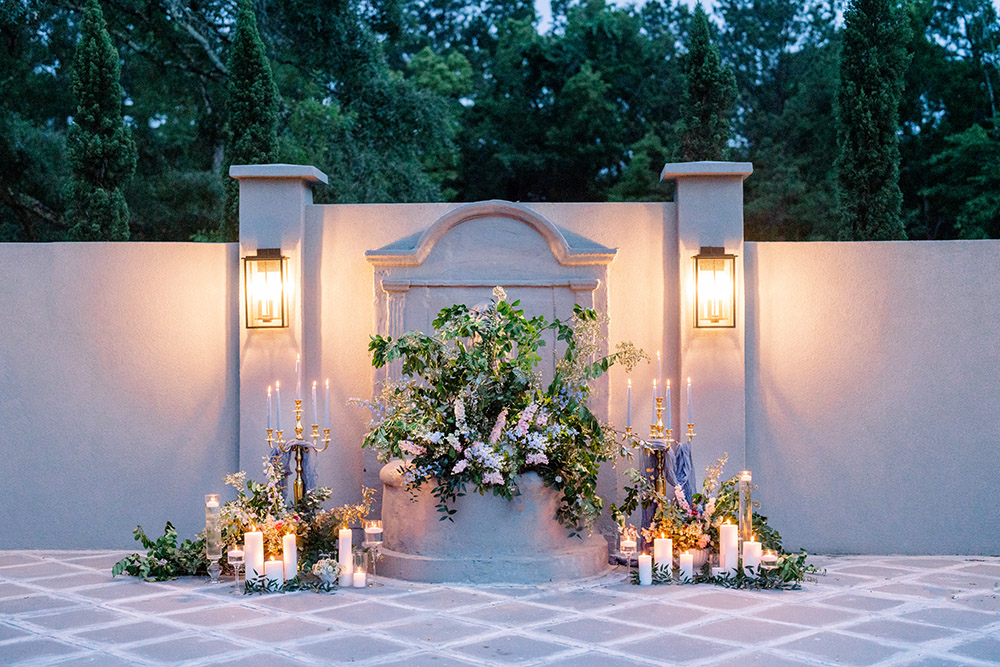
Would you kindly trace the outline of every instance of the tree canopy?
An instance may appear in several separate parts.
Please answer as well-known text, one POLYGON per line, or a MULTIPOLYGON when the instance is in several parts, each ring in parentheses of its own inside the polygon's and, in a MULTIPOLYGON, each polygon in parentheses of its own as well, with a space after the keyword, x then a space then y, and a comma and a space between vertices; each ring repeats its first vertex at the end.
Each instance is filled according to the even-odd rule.
MULTIPOLYGON (((330 184, 316 191, 316 202, 471 201, 490 198, 530 201, 663 200, 672 194, 657 178, 664 161, 709 154, 684 152, 699 100, 692 92, 692 65, 701 53, 719 53, 709 90, 725 93, 711 107, 718 156, 754 162, 756 174, 746 182, 746 237, 759 240, 837 239, 843 211, 842 184, 834 158, 850 136, 841 123, 859 127, 865 115, 851 116, 844 102, 861 103, 842 87, 856 41, 842 0, 717 0, 704 20, 681 0, 651 0, 632 6, 599 0, 552 0, 552 22, 542 27, 532 0, 199 0, 101 0, 101 7, 120 74, 120 127, 132 134, 137 154, 134 178, 119 187, 129 211, 132 240, 214 239, 226 209, 226 164, 257 159, 313 164, 330 175, 330 184), (241 60, 240 10, 252 11, 257 30, 250 61, 241 60), (274 122, 261 136, 241 129, 241 113, 251 104, 274 122), (239 62, 270 68, 274 103, 253 87, 262 85, 239 62), (242 155, 237 149, 240 136, 252 137, 242 155)), ((879 115, 879 136, 897 138, 898 174, 885 180, 898 188, 897 230, 914 239, 1000 237, 1000 111, 1000 23, 990 0, 860 0, 892 8, 899 52, 912 62, 879 115)), ((0 10, 0 240, 39 241, 69 239, 74 217, 72 154, 79 114, 73 91, 74 58, 92 0, 7 0, 0 10)), ((856 89, 869 95, 876 83, 856 89)))

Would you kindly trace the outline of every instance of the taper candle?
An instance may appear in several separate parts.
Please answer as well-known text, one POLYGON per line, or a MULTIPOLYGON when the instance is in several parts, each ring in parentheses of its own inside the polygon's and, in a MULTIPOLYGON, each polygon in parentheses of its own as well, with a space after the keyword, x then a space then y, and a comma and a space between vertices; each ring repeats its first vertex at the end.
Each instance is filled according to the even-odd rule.
POLYGON ((275 381, 276 407, 276 430, 281 432, 280 409, 281 402, 280 393, 280 381, 275 381))
POLYGON ((311 423, 319 424, 319 418, 317 404, 317 382, 313 380, 312 387, 312 419, 315 420, 311 423))
POLYGON ((652 584, 652 558, 650 555, 643 553, 638 558, 638 566, 639 584, 645 586, 652 584))
POLYGON ((657 422, 656 407, 656 399, 658 394, 657 389, 657 381, 654 377, 653 381, 652 398, 652 414, 650 424, 654 426, 657 422))
POLYGON ((325 421, 324 419, 325 428, 330 428, 330 383, 329 379, 326 379, 325 384, 326 393, 325 396, 325 421))
POLYGON ((297 575, 297 565, 298 567, 297 554, 296 535, 293 533, 289 533, 282 537, 284 577, 286 581, 292 579, 297 575))
POLYGON ((626 427, 629 428, 631 427, 631 419, 632 397, 632 386, 631 379, 628 379, 627 390, 627 406, 626 427))
POLYGON ((688 400, 688 423, 693 425, 692 395, 692 384, 691 379, 689 376, 687 380, 688 400))
POLYGON ((666 429, 672 429, 671 423, 672 422, 671 415, 671 382, 669 378, 666 384, 666 390, 665 409, 667 418, 666 429))
POLYGON ((246 578, 250 581, 259 581, 264 575, 264 556, 263 533, 254 526, 248 531, 244 533, 244 559, 246 571, 246 578))
POLYGON ((296 378, 297 382, 296 391, 296 400, 301 400, 301 361, 300 356, 301 355, 297 354, 296 365, 296 378))
POLYGON ((660 389, 662 392, 663 385, 662 362, 661 356, 661 352, 657 350, 657 367, 658 365, 657 377, 659 384, 660 389))
POLYGON ((267 388, 267 428, 270 429, 271 427, 272 401, 272 389, 270 385, 267 388))

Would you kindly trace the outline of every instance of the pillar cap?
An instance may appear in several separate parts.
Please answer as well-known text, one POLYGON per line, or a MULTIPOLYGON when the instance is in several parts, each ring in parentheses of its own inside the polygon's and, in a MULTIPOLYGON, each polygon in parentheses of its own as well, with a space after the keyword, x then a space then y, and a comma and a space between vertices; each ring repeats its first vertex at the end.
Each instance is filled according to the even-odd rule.
POLYGON ((753 165, 749 162, 705 161, 692 162, 666 163, 660 174, 660 180, 690 177, 726 177, 739 176, 742 180, 753 173, 753 165))
POLYGON ((328 183, 328 176, 312 165, 278 164, 260 164, 258 165, 232 165, 229 170, 229 175, 237 180, 248 179, 299 179, 306 182, 314 183, 318 182, 324 184, 328 183))

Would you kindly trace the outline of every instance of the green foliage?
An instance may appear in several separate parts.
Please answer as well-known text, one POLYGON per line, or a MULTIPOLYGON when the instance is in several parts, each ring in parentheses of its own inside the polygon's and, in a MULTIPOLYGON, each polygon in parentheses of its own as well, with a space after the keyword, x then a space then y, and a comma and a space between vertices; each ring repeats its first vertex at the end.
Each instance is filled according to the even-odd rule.
POLYGON ((726 588, 748 590, 799 590, 809 573, 817 572, 816 567, 806 564, 807 554, 804 550, 797 554, 785 554, 780 556, 774 568, 757 567, 755 571, 748 567, 740 567, 734 575, 729 573, 713 577, 707 563, 703 572, 696 575, 693 581, 685 580, 681 583, 708 583, 726 588))
POLYGON ((899 149, 898 128, 899 106, 904 84, 904 75, 910 59, 906 47, 909 31, 905 16, 896 5, 896 0, 853 0, 845 11, 837 108, 839 154, 836 163, 838 178, 841 219, 840 238, 844 240, 889 240, 906 238, 901 216, 902 195, 899 185, 899 149))
POLYGON ((129 240, 129 211, 123 190, 136 168, 136 149, 131 134, 122 117, 123 91, 120 82, 119 55, 110 38, 99 0, 89 0, 83 13, 80 37, 73 60, 72 89, 77 103, 74 121, 67 134, 67 160, 73 172, 66 195, 70 237, 77 240, 92 241, 129 240))
POLYGON ((238 0, 238 10, 234 35, 228 63, 229 77, 229 137, 223 167, 223 177, 225 185, 225 204, 221 235, 228 241, 238 241, 239 221, 239 183, 228 176, 229 166, 236 164, 262 164, 275 162, 277 155, 277 120, 278 92, 275 85, 269 60, 259 33, 251 0, 238 0))
POLYGON ((166 522, 164 534, 155 540, 150 539, 139 526, 133 531, 135 540, 141 543, 142 547, 148 551, 144 554, 134 553, 117 562, 112 569, 112 576, 124 574, 140 577, 152 581, 163 581, 182 576, 189 576, 207 573, 208 562, 205 557, 205 543, 203 537, 194 541, 184 540, 179 546, 177 542, 177 531, 171 523, 166 522))
POLYGON ((688 52, 685 58, 685 89, 682 107, 684 109, 678 132, 680 139, 679 154, 681 161, 724 160, 728 155, 728 145, 731 134, 729 116, 735 101, 736 91, 735 77, 730 69, 722 63, 718 48, 713 41, 708 17, 699 2, 695 9, 688 41, 688 52))
POLYGON ((283 581, 268 581, 262 577, 255 581, 249 578, 245 580, 244 591, 245 595, 277 593, 285 593, 301 591, 310 591, 318 593, 334 593, 337 587, 336 583, 330 583, 314 577, 305 577, 300 574, 293 578, 283 581))

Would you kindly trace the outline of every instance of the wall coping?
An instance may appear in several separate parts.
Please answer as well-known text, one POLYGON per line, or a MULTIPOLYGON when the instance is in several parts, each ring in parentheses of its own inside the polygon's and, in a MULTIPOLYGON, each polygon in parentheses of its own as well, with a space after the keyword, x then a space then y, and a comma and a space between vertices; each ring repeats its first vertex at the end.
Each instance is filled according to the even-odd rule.
POLYGON ((690 177, 704 177, 741 176, 741 181, 753 173, 753 165, 749 162, 703 161, 690 162, 666 163, 660 174, 660 180, 690 177))
POLYGON ((250 179, 300 179, 306 182, 328 184, 328 176, 312 165, 277 164, 239 165, 232 165, 229 170, 229 175, 237 180, 250 179))

